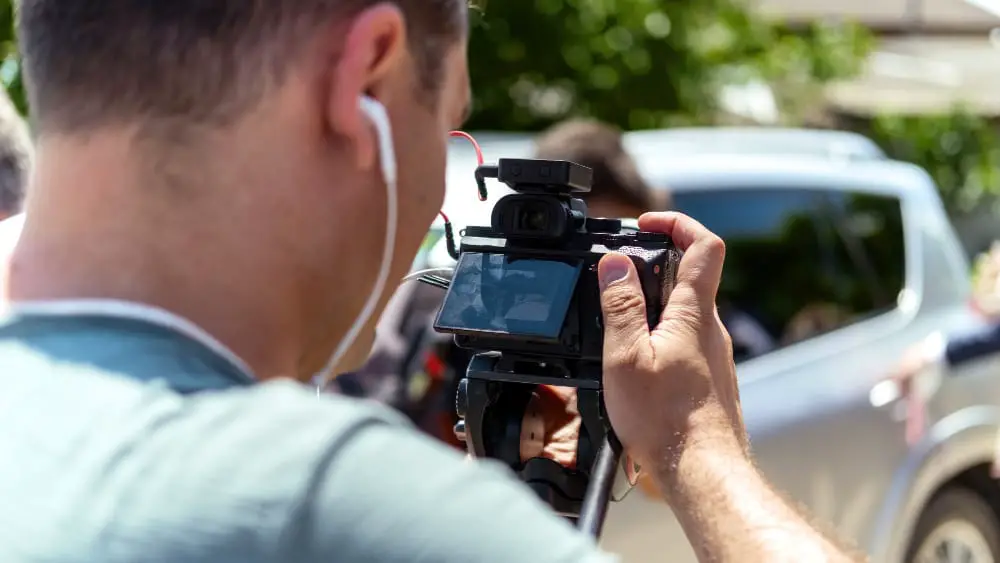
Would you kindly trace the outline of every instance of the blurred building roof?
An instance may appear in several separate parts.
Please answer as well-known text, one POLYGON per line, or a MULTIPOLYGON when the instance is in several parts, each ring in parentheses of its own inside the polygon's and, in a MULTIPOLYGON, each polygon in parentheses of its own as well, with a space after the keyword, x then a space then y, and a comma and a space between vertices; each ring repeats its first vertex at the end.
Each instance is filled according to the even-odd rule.
POLYGON ((973 30, 987 31, 1000 24, 1000 20, 989 11, 995 0, 841 0, 834 2, 827 0, 750 0, 762 13, 781 17, 791 22, 807 22, 817 18, 845 18, 885 31, 909 30, 909 24, 916 23, 930 30, 950 30, 954 32, 965 32, 973 30))
POLYGON ((959 104, 984 115, 1000 116, 1000 29, 1000 0, 838 0, 749 0, 763 13, 781 18, 792 23, 804 23, 818 19, 841 19, 859 22, 873 28, 882 38, 860 77, 847 83, 833 85, 828 91, 828 99, 836 109, 862 115, 884 112, 917 113, 943 112, 959 104))
POLYGON ((876 53, 872 55, 862 76, 852 81, 831 86, 827 93, 829 101, 836 107, 851 113, 866 114, 887 111, 915 114, 943 112, 959 103, 983 115, 1000 116, 1000 51, 988 37, 945 37, 935 36, 903 39, 883 39, 876 53))

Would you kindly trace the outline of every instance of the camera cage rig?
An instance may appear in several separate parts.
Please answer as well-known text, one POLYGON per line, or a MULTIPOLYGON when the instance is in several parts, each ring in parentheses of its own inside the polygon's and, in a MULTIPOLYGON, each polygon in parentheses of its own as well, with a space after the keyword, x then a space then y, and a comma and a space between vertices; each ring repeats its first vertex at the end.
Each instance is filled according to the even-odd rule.
POLYGON ((462 232, 461 249, 454 249, 454 240, 446 224, 448 249, 458 262, 443 305, 433 325, 438 332, 454 334, 456 346, 476 351, 458 388, 456 411, 460 419, 454 431, 474 456, 495 458, 508 465, 557 512, 576 521, 581 530, 599 536, 610 500, 621 500, 634 485, 638 467, 624 467, 621 445, 612 430, 604 408, 602 382, 603 330, 596 271, 599 258, 610 251, 629 255, 636 265, 646 301, 650 327, 657 321, 673 285, 679 255, 666 235, 655 233, 623 233, 620 220, 587 217, 587 205, 574 195, 590 191, 593 171, 573 162, 529 159, 500 159, 496 165, 480 165, 474 174, 482 201, 486 193, 485 179, 495 178, 516 192, 500 199, 494 207, 490 227, 469 226, 462 232), (528 405, 540 385, 575 387, 581 420, 575 467, 566 467, 549 459, 538 457, 522 462, 520 452, 521 424, 528 405), (495 327, 496 308, 508 300, 515 278, 542 280, 550 291, 546 299, 528 304, 538 313, 546 301, 550 322, 506 321, 495 327))

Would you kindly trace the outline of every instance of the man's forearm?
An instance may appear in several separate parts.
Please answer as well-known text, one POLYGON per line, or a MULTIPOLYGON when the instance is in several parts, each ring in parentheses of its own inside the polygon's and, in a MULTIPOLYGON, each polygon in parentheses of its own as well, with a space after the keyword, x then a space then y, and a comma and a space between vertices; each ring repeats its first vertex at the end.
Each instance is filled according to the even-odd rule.
POLYGON ((742 454, 704 448, 684 453, 676 469, 662 479, 670 494, 672 507, 700 561, 705 562, 723 562, 738 561, 743 563, 816 561, 853 563, 866 560, 863 556, 851 552, 819 530, 771 488, 764 478, 742 454))

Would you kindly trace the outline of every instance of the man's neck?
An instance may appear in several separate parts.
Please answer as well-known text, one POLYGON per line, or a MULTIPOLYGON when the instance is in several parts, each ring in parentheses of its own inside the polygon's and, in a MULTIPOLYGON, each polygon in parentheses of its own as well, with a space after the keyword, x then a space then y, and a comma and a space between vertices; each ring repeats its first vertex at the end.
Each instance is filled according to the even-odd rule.
POLYGON ((248 243, 221 226, 248 218, 232 216, 233 210, 214 205, 212 194, 223 191, 205 188, 200 205, 170 205, 168 200, 190 194, 165 193, 164 186, 146 185, 120 166, 121 158, 101 164, 101 154, 90 154, 90 162, 82 162, 78 156, 40 147, 36 176, 23 233, 11 260, 8 288, 11 301, 59 300, 89 298, 122 300, 156 306, 190 320, 229 347, 251 367, 259 378, 297 375, 297 362, 301 352, 301 323, 294 317, 297 308, 284 297, 296 295, 289 279, 267 274, 281 271, 280 258, 262 248, 247 253, 248 243), (147 190, 138 198, 137 190, 147 190))

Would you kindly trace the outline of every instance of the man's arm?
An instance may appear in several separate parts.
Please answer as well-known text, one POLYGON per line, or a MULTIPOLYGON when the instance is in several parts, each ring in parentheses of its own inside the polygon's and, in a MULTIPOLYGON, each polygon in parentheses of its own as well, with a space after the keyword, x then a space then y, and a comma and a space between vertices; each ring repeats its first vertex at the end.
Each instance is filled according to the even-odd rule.
POLYGON ((746 457, 737 450, 716 447, 706 448, 696 446, 685 452, 675 472, 660 475, 666 489, 672 491, 670 499, 674 511, 700 561, 707 562, 785 562, 820 561, 832 563, 865 561, 867 557, 853 552, 821 531, 774 490, 746 457))

